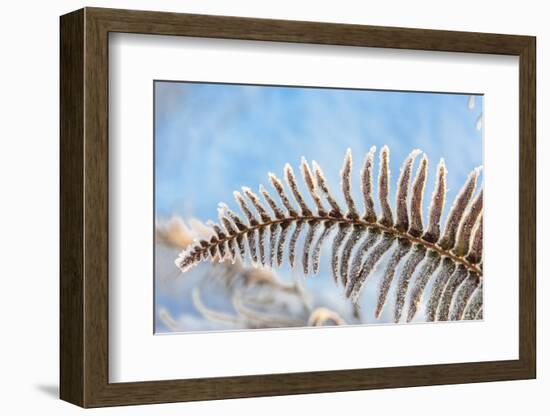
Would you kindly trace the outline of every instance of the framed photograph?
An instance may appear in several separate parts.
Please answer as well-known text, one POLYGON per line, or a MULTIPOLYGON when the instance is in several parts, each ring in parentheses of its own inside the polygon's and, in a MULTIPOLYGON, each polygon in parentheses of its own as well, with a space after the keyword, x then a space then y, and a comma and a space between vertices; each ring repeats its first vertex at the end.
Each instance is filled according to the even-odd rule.
POLYGON ((92 407, 536 378, 535 288, 536 200, 535 158, 535 37, 91 8, 61 16, 61 215, 60 398, 83 407, 92 407))

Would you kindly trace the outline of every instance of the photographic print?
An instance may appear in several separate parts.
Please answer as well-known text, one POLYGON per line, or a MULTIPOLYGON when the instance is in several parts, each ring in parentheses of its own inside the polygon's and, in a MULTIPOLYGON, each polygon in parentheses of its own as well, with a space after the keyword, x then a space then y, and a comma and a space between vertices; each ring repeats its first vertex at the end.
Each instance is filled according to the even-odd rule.
POLYGON ((423 323, 449 324, 453 321, 483 320, 483 94, 449 93, 166 81, 154 81, 155 334, 302 327, 423 323))

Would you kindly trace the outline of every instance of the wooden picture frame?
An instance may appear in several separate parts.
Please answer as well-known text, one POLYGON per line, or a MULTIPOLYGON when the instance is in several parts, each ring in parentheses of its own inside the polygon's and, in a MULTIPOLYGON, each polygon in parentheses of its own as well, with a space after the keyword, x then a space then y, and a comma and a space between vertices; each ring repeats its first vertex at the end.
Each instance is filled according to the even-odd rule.
POLYGON ((60 83, 61 185, 60 306, 60 395, 62 399, 83 407, 91 407, 342 391, 536 378, 536 191, 535 92, 536 42, 534 37, 524 36, 337 24, 92 8, 86 8, 61 16, 60 83), (519 113, 520 207, 519 237, 519 359, 515 360, 297 373, 122 383, 109 383, 108 374, 108 171, 108 36, 110 32, 287 42, 506 55, 518 56, 520 69, 519 113))

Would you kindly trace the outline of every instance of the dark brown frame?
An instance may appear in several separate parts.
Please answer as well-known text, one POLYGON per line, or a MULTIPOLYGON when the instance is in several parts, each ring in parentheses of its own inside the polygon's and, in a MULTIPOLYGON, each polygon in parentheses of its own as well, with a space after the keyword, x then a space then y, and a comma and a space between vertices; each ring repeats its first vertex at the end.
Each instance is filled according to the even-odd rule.
POLYGON ((60 395, 62 399, 84 407, 88 407, 343 391, 385 388, 526 379, 536 378, 536 249, 536 150, 535 145, 536 75, 536 38, 528 36, 443 31, 185 14, 91 8, 85 8, 60 17, 60 54, 61 76, 60 105, 61 160, 60 326, 60 395), (520 123, 518 148, 520 159, 520 194, 519 335, 519 360, 281 374, 127 383, 108 383, 108 38, 109 32, 116 32, 341 45, 509 55, 519 56, 520 74, 520 123))

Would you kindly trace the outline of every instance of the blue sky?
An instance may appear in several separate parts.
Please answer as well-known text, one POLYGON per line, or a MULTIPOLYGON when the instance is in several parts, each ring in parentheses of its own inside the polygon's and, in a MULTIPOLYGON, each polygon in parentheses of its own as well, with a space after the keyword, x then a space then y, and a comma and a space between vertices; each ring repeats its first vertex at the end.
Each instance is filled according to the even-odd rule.
MULTIPOLYGON (((432 194, 435 168, 440 158, 444 158, 448 169, 448 196, 452 199, 471 170, 482 164, 482 130, 476 130, 476 121, 482 111, 482 96, 476 96, 474 109, 468 107, 469 95, 426 93, 214 84, 208 84, 156 81, 155 86, 155 202, 157 219, 178 215, 184 218, 194 217, 201 220, 216 219, 218 202, 225 202, 238 212, 231 193, 244 185, 256 190, 261 182, 268 188, 267 173, 272 171, 281 178, 284 165, 288 162, 297 170, 301 156, 318 162, 324 171, 330 186, 339 197, 339 172, 346 149, 351 147, 354 158, 353 182, 358 203, 363 200, 359 197, 358 177, 361 160, 373 144, 379 149, 386 143, 390 148, 392 180, 391 196, 393 201, 399 167, 410 151, 417 148, 427 154, 430 162, 426 199, 432 194)), ((444 216, 452 201, 448 201, 444 216)))

